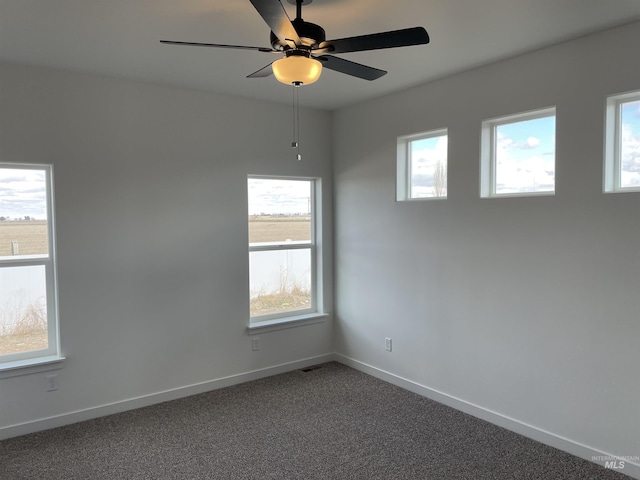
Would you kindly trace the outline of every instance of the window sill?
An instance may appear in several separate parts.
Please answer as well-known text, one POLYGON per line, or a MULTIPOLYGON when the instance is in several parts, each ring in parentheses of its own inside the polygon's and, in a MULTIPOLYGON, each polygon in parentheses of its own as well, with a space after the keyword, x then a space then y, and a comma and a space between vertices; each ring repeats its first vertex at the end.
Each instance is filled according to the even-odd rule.
POLYGON ((401 198, 396 200, 397 202, 401 203, 405 202, 410 203, 416 202, 415 203, 435 201, 442 201, 447 200, 446 196, 435 196, 431 197, 415 197, 401 198))
POLYGON ((510 198, 516 198, 539 197, 551 197, 555 196, 555 191, 541 191, 539 192, 516 192, 496 194, 492 194, 485 196, 480 197, 483 199, 510 198))
POLYGON ((604 193, 638 193, 640 192, 640 188, 636 187, 616 187, 616 188, 605 190, 604 193))
POLYGON ((325 313, 311 313, 313 314, 308 314, 277 319, 268 320, 251 324, 247 328, 247 334, 252 335, 274 331, 320 323, 326 321, 329 315, 325 313))
POLYGON ((20 360, 12 362, 8 362, 0 365, 0 379, 37 373, 60 369, 63 368, 66 358, 58 355, 52 355, 50 356, 20 360))

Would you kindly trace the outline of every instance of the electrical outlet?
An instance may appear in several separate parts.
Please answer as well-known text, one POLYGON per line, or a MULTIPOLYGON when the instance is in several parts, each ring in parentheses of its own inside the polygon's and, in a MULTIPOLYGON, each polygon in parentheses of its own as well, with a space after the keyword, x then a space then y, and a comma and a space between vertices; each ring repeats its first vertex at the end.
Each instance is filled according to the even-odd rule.
POLYGON ((253 351, 257 351, 260 350, 260 338, 258 337, 253 337, 252 340, 252 349, 253 351))
POLYGON ((392 350, 392 339, 388 337, 386 338, 385 339, 385 350, 391 352, 392 350))
POLYGON ((58 376, 57 374, 54 374, 46 376, 47 382, 47 391, 54 391, 58 390, 58 376))

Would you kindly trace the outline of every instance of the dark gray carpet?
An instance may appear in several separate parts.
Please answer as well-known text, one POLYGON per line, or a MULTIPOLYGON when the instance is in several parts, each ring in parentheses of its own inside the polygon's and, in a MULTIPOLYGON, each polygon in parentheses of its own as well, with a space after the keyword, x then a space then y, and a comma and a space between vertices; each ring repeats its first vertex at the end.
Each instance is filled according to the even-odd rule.
POLYGON ((528 439, 336 363, 329 363, 309 372, 297 371, 153 406, 0 442, 0 478, 4 480, 38 479, 47 480, 102 479, 106 480, 279 479, 364 479, 545 479, 623 479, 627 477, 528 439))

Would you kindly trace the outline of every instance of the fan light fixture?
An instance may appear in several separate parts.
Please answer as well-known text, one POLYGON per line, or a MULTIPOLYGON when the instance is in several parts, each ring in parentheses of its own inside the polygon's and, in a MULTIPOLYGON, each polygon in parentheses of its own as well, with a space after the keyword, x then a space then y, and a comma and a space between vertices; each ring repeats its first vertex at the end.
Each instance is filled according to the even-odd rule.
POLYGON ((291 146, 297 149, 297 160, 301 159, 299 147, 299 107, 298 94, 300 86, 312 84, 318 80, 324 66, 328 69, 358 78, 373 81, 385 75, 385 71, 343 59, 333 55, 338 54, 419 45, 429 43, 429 36, 423 27, 416 27, 332 40, 327 41, 325 31, 320 25, 304 21, 302 17, 302 6, 310 4, 314 0, 287 0, 288 3, 296 6, 296 16, 294 20, 290 19, 280 0, 249 0, 270 29, 270 47, 188 42, 160 40, 164 44, 250 50, 271 54, 285 54, 281 58, 247 76, 247 78, 265 78, 273 73, 279 82, 293 86, 294 138, 291 146))
POLYGON ((322 71, 322 65, 320 61, 310 57, 309 53, 298 50, 287 52, 287 56, 272 63, 272 70, 277 80, 282 83, 290 85, 298 85, 302 84, 307 85, 314 83, 319 79, 322 71))

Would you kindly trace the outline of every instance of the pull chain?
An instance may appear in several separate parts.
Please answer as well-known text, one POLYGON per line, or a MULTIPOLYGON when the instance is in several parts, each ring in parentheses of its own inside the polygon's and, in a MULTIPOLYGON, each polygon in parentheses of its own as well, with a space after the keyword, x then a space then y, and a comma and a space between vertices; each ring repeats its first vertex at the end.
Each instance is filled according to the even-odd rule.
POLYGON ((302 158, 300 153, 299 134, 300 130, 299 125, 299 95, 298 91, 301 83, 295 82, 291 85, 293 85, 293 135, 292 148, 295 148, 297 152, 296 158, 299 162, 302 158))

